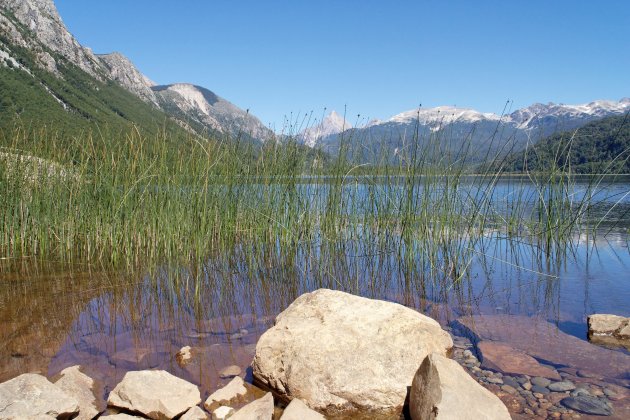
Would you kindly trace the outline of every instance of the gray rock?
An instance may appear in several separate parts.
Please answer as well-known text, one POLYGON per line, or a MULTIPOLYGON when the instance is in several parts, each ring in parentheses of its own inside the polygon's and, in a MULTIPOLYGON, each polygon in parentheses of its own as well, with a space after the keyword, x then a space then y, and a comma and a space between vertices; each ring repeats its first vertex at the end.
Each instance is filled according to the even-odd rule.
POLYGON ((578 396, 574 397, 568 397, 562 400, 561 404, 570 409, 586 414, 609 416, 613 414, 612 406, 608 402, 598 398, 589 396, 578 396))
POLYGON ((375 415, 402 412, 407 392, 420 363, 429 353, 436 352, 444 355, 452 346, 451 337, 436 321, 404 306, 389 302, 368 299, 337 291, 322 289, 299 297, 277 317, 275 326, 263 334, 258 342, 252 367, 255 379, 287 400, 298 398, 314 409, 326 415, 350 414, 354 412, 370 412, 375 415))
POLYGON ((556 382, 549 385, 548 387, 551 391, 556 392, 562 392, 571 391, 575 389, 576 388, 575 384, 570 381, 564 381, 560 382, 556 382))
POLYGON ((530 382, 535 386, 546 387, 548 387, 551 383, 551 381, 549 379, 541 377, 533 377, 530 382))
POLYGON ((55 383, 58 387, 78 400, 80 412, 76 419, 81 420, 90 420, 97 416, 100 412, 99 405, 96 400, 94 389, 95 384, 93 379, 81 372, 79 366, 73 366, 65 369, 60 373, 61 376, 55 383))
POLYGON ((153 419, 170 419, 184 413, 201 402, 200 392, 196 386, 165 371, 135 371, 126 373, 123 379, 111 392, 108 399, 108 405, 141 413, 146 416, 153 419))
POLYGON ((243 379, 239 377, 234 377, 225 387, 221 388, 210 395, 204 404, 205 409, 211 410, 216 405, 226 405, 232 403, 240 397, 244 396, 247 392, 243 379))
POLYGON ((533 385, 531 389, 532 392, 541 394, 546 395, 550 393, 550 391, 548 388, 537 385, 533 385))
POLYGON ((520 386, 519 382, 514 378, 510 376, 504 376, 503 379, 503 383, 512 387, 516 389, 518 389, 520 386))
POLYGON ((280 420, 325 420, 325 417, 319 413, 311 409, 299 399, 293 399, 287 407, 284 412, 280 420))
POLYGON ((265 396, 248 404, 239 410, 230 418, 233 420, 272 420, 274 412, 274 400, 271 393, 267 393, 265 396))
POLYGON ((500 385, 504 383, 502 379, 497 377, 491 376, 486 378, 487 382, 490 383, 500 385))
POLYGON ((69 395, 60 388, 50 382, 43 376, 36 374, 23 374, 0 385, 0 417, 4 419, 40 419, 69 418, 79 413, 79 403, 75 397, 69 395))
POLYGON ((409 400, 409 411, 412 420, 447 419, 511 419, 510 414, 499 398, 483 387, 470 377, 458 363, 439 354, 434 353, 426 357, 413 379, 409 400))

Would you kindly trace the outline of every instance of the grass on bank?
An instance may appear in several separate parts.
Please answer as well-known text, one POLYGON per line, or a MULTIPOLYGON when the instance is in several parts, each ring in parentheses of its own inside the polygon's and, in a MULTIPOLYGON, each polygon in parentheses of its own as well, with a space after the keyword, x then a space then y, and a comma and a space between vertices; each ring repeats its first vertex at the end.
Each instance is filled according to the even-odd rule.
POLYGON ((357 254, 369 252, 394 254, 401 260, 413 261, 419 272, 453 280, 461 279, 477 254, 482 253, 489 236, 505 236, 516 243, 526 243, 548 254, 564 251, 576 233, 592 232, 605 216, 592 210, 611 197, 605 197, 606 176, 593 177, 578 187, 569 162, 551 161, 547 170, 506 179, 507 158, 495 158, 486 171, 471 176, 466 143, 455 153, 444 149, 443 133, 438 131, 425 138, 411 138, 409 147, 396 166, 385 160, 368 167, 351 164, 349 142, 342 141, 337 157, 331 158, 308 150, 291 140, 280 142, 269 141, 259 148, 250 142, 205 140, 195 137, 175 137, 167 129, 148 137, 133 127, 126 132, 86 131, 68 139, 49 129, 26 129, 20 125, 0 137, 0 258, 16 258, 27 256, 65 261, 85 261, 110 265, 131 265, 169 261, 203 260, 207 256, 238 248, 253 256, 259 248, 272 249, 287 255, 303 253, 334 259, 331 251, 357 254))

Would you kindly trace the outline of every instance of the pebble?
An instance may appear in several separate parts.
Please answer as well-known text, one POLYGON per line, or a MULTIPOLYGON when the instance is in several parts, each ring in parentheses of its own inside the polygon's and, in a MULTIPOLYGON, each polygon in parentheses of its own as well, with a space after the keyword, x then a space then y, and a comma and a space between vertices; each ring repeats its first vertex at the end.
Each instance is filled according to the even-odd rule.
POLYGON ((502 390, 507 393, 512 395, 517 394, 518 391, 513 387, 509 385, 503 385, 502 387, 501 385, 501 390, 502 390))
POLYGON ((587 414, 609 416, 613 414, 612 408, 609 402, 603 400, 598 398, 586 396, 579 396, 575 397, 569 397, 562 400, 561 403, 566 407, 579 412, 587 414))
POLYGON ((503 380, 500 378, 495 377, 491 376, 490 376, 486 378, 487 382, 499 385, 501 385, 503 384, 503 380))
POLYGON ((476 359, 473 354, 470 350, 466 350, 463 352, 463 356, 466 358, 474 358, 476 359))
POLYGON ((231 365, 221 370, 219 373, 220 378, 224 379, 228 378, 232 378, 240 375, 241 373, 241 369, 240 367, 235 365, 231 365))
POLYGON ((521 383, 522 388, 528 391, 532 389, 532 384, 528 381, 526 382, 522 384, 521 383))
POLYGON ((549 390, 556 392, 560 392, 571 391, 575 389, 577 389, 576 388, 575 384, 569 381, 563 381, 561 382, 557 382, 553 383, 548 386, 549 390))
POLYGON ((603 391, 606 396, 609 397, 613 397, 617 395, 617 394, 614 390, 607 388, 606 387, 603 391))
POLYGON ((544 398, 542 397, 550 393, 549 389, 541 386, 535 385, 532 387, 532 391, 537 398, 544 398), (537 394, 542 395, 539 397, 537 395, 537 394))
POLYGON ((514 388, 519 388, 520 386, 520 385, 517 381, 517 380, 510 376, 505 376, 501 379, 503 379, 504 384, 508 385, 514 388))
POLYGON ((525 414, 532 416, 534 415, 534 412, 529 408, 524 408, 523 411, 525 414))
POLYGON ((551 381, 549 379, 541 377, 533 377, 530 382, 533 384, 533 385, 541 387, 548 387, 551 383, 551 381))
POLYGON ((584 378, 589 378, 598 379, 602 376, 595 374, 595 373, 583 370, 578 370, 577 373, 578 376, 584 378))

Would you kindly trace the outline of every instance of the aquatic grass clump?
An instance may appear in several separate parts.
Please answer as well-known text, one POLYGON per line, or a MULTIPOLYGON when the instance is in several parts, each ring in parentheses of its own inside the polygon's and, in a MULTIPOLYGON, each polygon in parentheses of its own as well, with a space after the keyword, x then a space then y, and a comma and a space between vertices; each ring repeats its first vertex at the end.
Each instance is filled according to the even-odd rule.
MULTIPOLYGON (((394 161, 375 146, 371 164, 353 164, 353 156, 369 154, 349 133, 341 137, 338 154, 334 158, 302 146, 294 139, 275 139, 259 145, 237 139, 208 139, 195 136, 175 137, 165 129, 148 138, 134 127, 120 133, 103 129, 68 138, 52 130, 35 130, 17 126, 15 131, 0 136, 0 151, 13 159, 9 165, 0 159, 0 257, 5 258, 36 257, 70 262, 81 261, 111 265, 159 264, 166 261, 204 261, 209 255, 228 254, 237 248, 254 260, 258 251, 319 258, 315 265, 322 276, 339 272, 334 255, 394 255, 421 276, 458 282, 463 278, 474 260, 488 251, 489 238, 502 237, 540 249, 548 254, 566 248, 576 232, 594 234, 607 212, 593 218, 595 207, 617 205, 606 193, 606 175, 595 177, 579 187, 570 166, 552 165, 549 171, 506 177, 505 153, 487 154, 494 160, 479 173, 471 163, 471 142, 448 138, 448 130, 436 130, 421 136, 418 130, 400 141, 404 145, 394 161), (33 161, 41 167, 55 170, 33 170, 33 161)), ((489 150, 497 150, 498 135, 487 140, 489 150)))

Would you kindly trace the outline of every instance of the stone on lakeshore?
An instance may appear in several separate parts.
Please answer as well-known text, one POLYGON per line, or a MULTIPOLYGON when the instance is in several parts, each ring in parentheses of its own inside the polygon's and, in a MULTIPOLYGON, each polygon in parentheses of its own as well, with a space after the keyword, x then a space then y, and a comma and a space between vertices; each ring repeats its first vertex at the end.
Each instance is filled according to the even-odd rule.
POLYGON ((207 420, 208 418, 207 414, 199 407, 197 406, 193 406, 195 407, 190 408, 185 414, 180 417, 180 420, 207 420))
POLYGON ((0 418, 9 419, 42 418, 40 419, 69 418, 79 413, 79 403, 75 397, 71 396, 39 374, 23 374, 0 385, 0 418))
POLYGON ((503 342, 539 360, 545 360, 554 365, 568 366, 580 369, 585 368, 611 378, 623 378, 630 377, 630 356, 621 352, 614 351, 596 346, 578 338, 562 332, 557 326, 543 319, 509 315, 480 315, 459 318, 454 324, 459 331, 470 337, 475 341, 487 340, 503 342))
POLYGON ((180 350, 176 355, 176 360, 179 365, 183 367, 184 366, 190 362, 192 358, 192 350, 190 346, 185 346, 180 349, 180 350))
POLYGON ((200 403, 201 399, 199 390, 196 386, 165 371, 134 371, 126 373, 123 379, 110 393, 108 403, 111 406, 138 412, 152 419, 170 419, 182 414, 192 407, 200 403))
POLYGON ((300 400, 296 398, 292 400, 290 404, 286 408, 280 420, 325 420, 325 417, 319 413, 313 410, 300 400))
POLYGON ((626 318, 621 316, 606 314, 595 314, 588 317, 588 331, 589 335, 610 335, 622 339, 630 339, 630 318, 626 318))
POLYGON ((223 379, 235 377, 240 375, 242 371, 240 367, 235 365, 231 365, 231 366, 226 367, 219 372, 219 376, 223 379))
POLYGON ((489 369, 503 372, 507 374, 519 375, 538 376, 559 380, 562 379, 557 371, 541 364, 535 359, 524 352, 514 348, 504 343, 487 341, 481 341, 476 345, 481 355, 482 367, 489 369))
POLYGON ((236 411, 232 408, 227 406, 221 406, 212 411, 212 420, 225 420, 231 417, 235 412, 236 411))
POLYGON ((535 395, 536 394, 546 395, 550 393, 550 390, 547 388, 543 386, 535 385, 533 385, 531 389, 531 393, 532 391, 535 395))
POLYGON ((548 387, 551 391, 556 392, 562 392, 571 391, 575 389, 576 387, 574 383, 570 381, 563 381, 559 382, 556 382, 549 385, 548 387))
POLYGON ((274 413, 274 401, 273 396, 269 391, 265 396, 246 405, 229 418, 233 420, 272 420, 274 413))
POLYGON ((229 404, 240 397, 244 396, 247 392, 243 379, 237 376, 233 379, 224 387, 219 389, 210 395, 204 404, 204 407, 209 410, 215 405, 222 404, 229 404))
POLYGON ((69 395, 71 395, 78 400, 80 412, 76 419, 81 420, 90 420, 94 418, 101 412, 102 404, 98 404, 94 392, 95 381, 92 378, 82 373, 79 366, 73 366, 65 369, 60 373, 61 377, 54 384, 69 395))
POLYGON ((609 416, 613 414, 612 406, 608 402, 598 398, 590 396, 582 396, 568 397, 560 401, 562 405, 570 409, 586 414, 609 416))
POLYGON ((414 376, 409 398, 409 411, 412 420, 447 419, 511 419, 510 415, 506 407, 498 397, 477 383, 458 363, 439 354, 434 353, 427 356, 414 376))
POLYGON ((116 420, 126 420, 139 419, 143 419, 144 417, 139 416, 135 416, 123 413, 117 413, 119 414, 115 414, 104 416, 99 417, 99 419, 116 420))
POLYGON ((421 362, 429 353, 436 352, 443 355, 452 347, 452 339, 436 321, 402 305, 354 296, 343 292, 323 289, 300 296, 276 318, 276 325, 263 334, 257 344, 255 357, 252 364, 254 380, 275 391, 284 400, 299 398, 313 409, 326 415, 335 415, 365 412, 380 414, 402 412, 407 390, 421 362))

